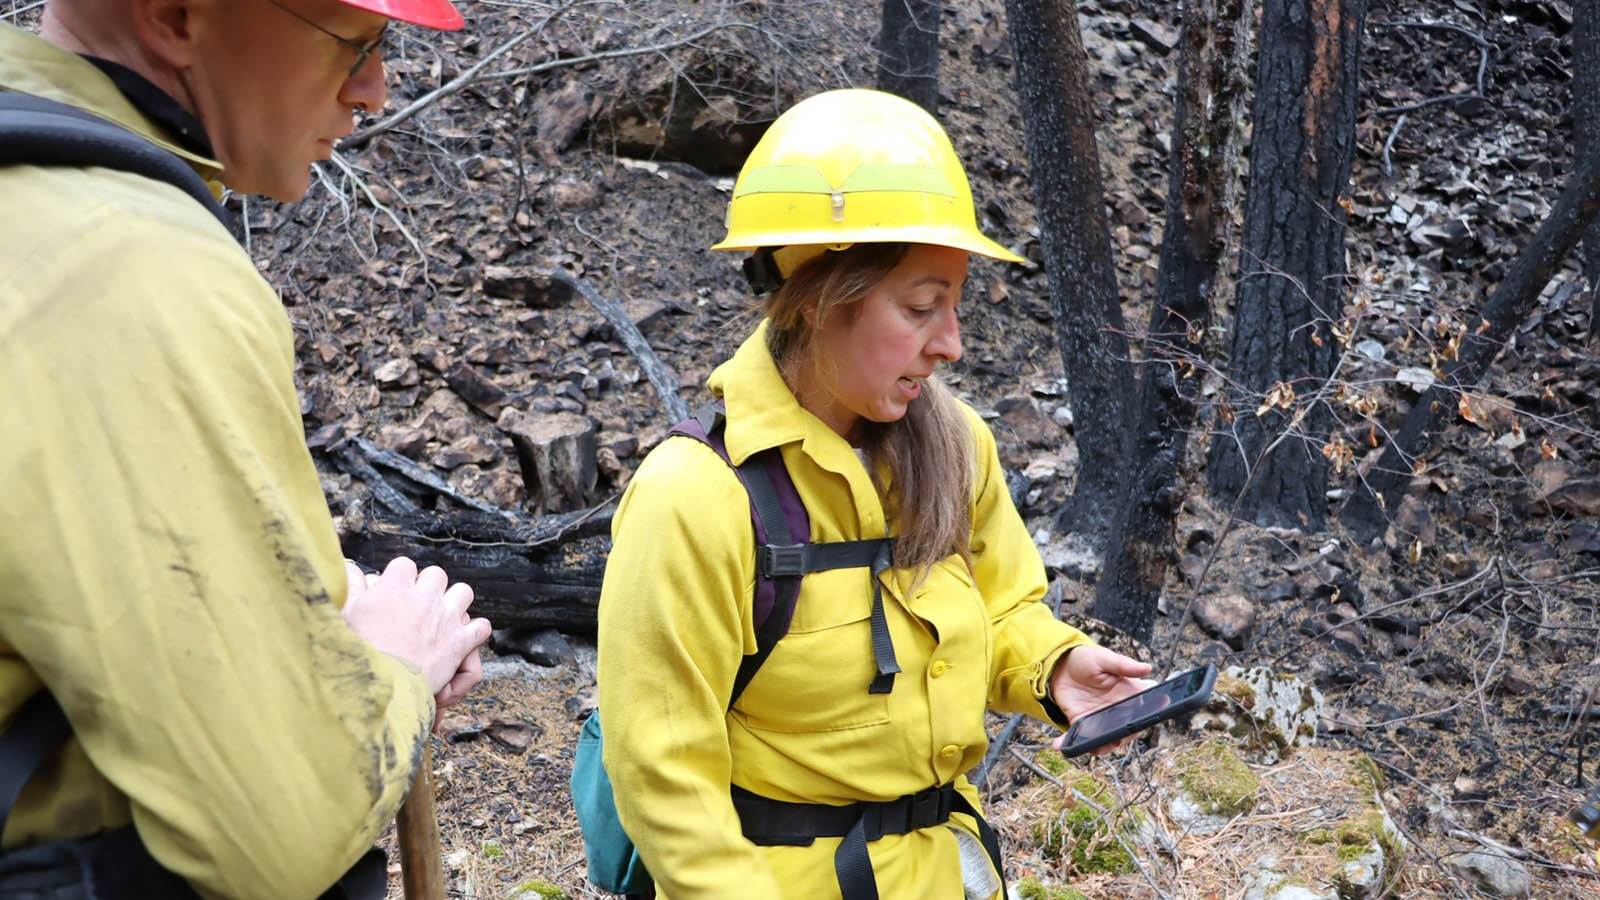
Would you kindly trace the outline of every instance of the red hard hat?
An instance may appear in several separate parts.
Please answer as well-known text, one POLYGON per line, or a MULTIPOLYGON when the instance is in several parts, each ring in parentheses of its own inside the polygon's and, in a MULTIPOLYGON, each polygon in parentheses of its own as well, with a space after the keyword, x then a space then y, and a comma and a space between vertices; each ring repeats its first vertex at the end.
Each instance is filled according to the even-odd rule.
POLYGON ((449 0, 341 0, 346 4, 393 19, 437 30, 458 30, 464 23, 463 18, 449 0))

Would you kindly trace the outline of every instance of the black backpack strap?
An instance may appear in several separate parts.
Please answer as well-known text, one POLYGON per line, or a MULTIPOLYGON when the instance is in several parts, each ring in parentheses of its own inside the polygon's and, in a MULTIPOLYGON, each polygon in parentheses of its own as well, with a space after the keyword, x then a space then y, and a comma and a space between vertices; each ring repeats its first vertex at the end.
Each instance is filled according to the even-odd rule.
POLYGON ((952 782, 885 802, 859 802, 840 806, 779 801, 758 795, 733 784, 731 795, 744 835, 757 846, 810 846, 820 837, 842 837, 834 855, 836 875, 844 900, 875 900, 879 894, 867 846, 887 834, 904 834, 946 823, 952 811, 969 814, 977 823, 980 841, 1001 881, 1000 897, 1007 897, 1001 848, 995 831, 952 782))
MULTIPOLYGON (((892 690, 894 675, 900 671, 889 632, 883 603, 880 575, 892 565, 894 544, 892 538, 822 543, 794 543, 785 525, 777 490, 769 473, 771 468, 761 457, 780 452, 774 448, 753 456, 739 467, 753 506, 765 524, 767 543, 757 547, 758 576, 775 582, 779 598, 778 610, 784 613, 786 632, 803 576, 812 572, 843 568, 868 567, 873 598, 870 620, 872 646, 877 673, 869 688, 869 693, 888 693, 892 690)), ((762 662, 772 648, 761 644, 758 630, 758 653, 746 659, 747 665, 758 656, 762 662)))
POLYGON ((870 620, 872 646, 876 667, 876 675, 869 687, 869 694, 883 694, 892 692, 895 675, 900 672, 888 627, 882 598, 881 575, 893 564, 893 542, 885 539, 878 548, 871 566, 871 579, 873 598, 870 620))
POLYGON ((25 785, 53 752, 59 749, 70 734, 70 726, 60 706, 47 689, 41 688, 21 706, 13 721, 0 738, 0 835, 4 832, 5 825, 25 785))
POLYGON ((63 103, 20 93, 0 93, 0 164, 30 164, 86 167, 99 166, 126 171, 177 186, 207 208, 225 227, 231 227, 229 217, 199 174, 180 157, 112 122, 63 103))
POLYGON ((809 518, 777 447, 754 453, 741 465, 733 464, 723 437, 727 416, 719 403, 701 405, 689 418, 675 425, 671 431, 707 443, 738 475, 749 496, 756 535, 757 578, 753 612, 756 625, 757 651, 744 657, 735 678, 730 704, 736 701, 791 624, 802 578, 808 573, 843 568, 869 568, 872 588, 871 638, 877 674, 868 689, 872 693, 889 693, 899 670, 882 602, 881 574, 893 564, 894 539, 809 543, 809 518))
POLYGON ((803 571, 775 574, 762 572, 762 563, 769 555, 769 551, 794 548, 780 501, 764 457, 779 452, 774 448, 754 455, 738 468, 757 518, 765 532, 766 543, 757 544, 758 591, 762 582, 770 582, 773 599, 770 611, 757 627, 757 651, 743 658, 734 682, 730 705, 738 698, 780 640, 788 631, 799 594, 803 571))

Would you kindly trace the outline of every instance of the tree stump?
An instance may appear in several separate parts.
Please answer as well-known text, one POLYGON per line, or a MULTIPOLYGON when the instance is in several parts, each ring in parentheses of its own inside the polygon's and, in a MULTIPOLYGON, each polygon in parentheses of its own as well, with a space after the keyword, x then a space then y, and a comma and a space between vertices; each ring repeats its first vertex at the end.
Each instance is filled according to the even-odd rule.
POLYGON ((500 417, 499 428, 510 436, 515 447, 530 504, 540 513, 561 512, 579 509, 592 502, 597 480, 598 429, 594 421, 585 416, 570 413, 528 414, 509 409, 500 417))

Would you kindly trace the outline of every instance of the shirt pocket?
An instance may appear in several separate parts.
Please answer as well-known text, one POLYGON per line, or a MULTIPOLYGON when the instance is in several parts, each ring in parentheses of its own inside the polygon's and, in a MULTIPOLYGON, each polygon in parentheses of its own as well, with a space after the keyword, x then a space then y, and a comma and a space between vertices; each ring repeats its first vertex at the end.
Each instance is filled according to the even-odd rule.
POLYGON ((940 655, 967 663, 981 663, 980 671, 988 671, 992 661, 992 640, 993 628, 985 600, 965 562, 956 554, 935 563, 924 580, 906 596, 906 606, 936 636, 940 655))
POLYGON ((890 721, 889 694, 869 694, 868 689, 876 673, 870 628, 871 592, 868 571, 864 568, 818 573, 806 577, 792 624, 734 707, 752 730, 789 734, 834 732, 884 725, 890 721))

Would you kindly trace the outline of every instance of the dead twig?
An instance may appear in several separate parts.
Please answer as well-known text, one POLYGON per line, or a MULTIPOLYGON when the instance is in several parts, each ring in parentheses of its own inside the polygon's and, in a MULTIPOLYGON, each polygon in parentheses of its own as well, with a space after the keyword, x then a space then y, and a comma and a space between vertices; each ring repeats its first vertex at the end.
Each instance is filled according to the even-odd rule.
POLYGON ((606 318, 624 344, 634 355, 656 391, 671 422, 677 422, 689 417, 688 404, 677 394, 680 384, 676 376, 661 361, 620 303, 603 296, 584 280, 558 269, 551 272, 551 277, 577 290, 606 318))
POLYGON ((981 790, 988 775, 1016 733, 1024 717, 1022 713, 1014 713, 992 741, 983 759, 971 777, 972 784, 981 790))
POLYGON ((354 133, 342 143, 340 147, 359 148, 377 135, 388 131, 407 121, 426 108, 476 82, 540 74, 554 69, 649 54, 657 54, 689 45, 720 30, 744 27, 741 23, 717 22, 684 37, 655 44, 556 59, 533 65, 483 74, 484 70, 533 36, 540 33, 555 19, 570 8, 571 3, 556 10, 534 27, 518 34, 492 51, 481 60, 449 82, 414 101, 395 113, 354 133))
POLYGON ((657 44, 595 53, 584 56, 558 59, 523 68, 501 71, 484 76, 484 80, 514 77, 537 74, 561 67, 662 52, 691 44, 720 30, 749 27, 741 23, 718 22, 685 37, 657 44))
POLYGON ((413 482, 466 507, 512 520, 515 514, 496 506, 461 494, 431 470, 398 453, 380 448, 358 434, 350 440, 372 463, 390 469, 413 482))
POLYGON ((1400 131, 1408 119, 1408 114, 1401 114, 1392 129, 1383 146, 1382 153, 1382 170, 1386 176, 1392 175, 1393 171, 1391 157, 1392 149, 1400 131))
POLYGON ((0 15, 0 19, 15 21, 24 15, 34 10, 41 8, 45 5, 46 0, 35 0, 35 2, 25 4, 19 7, 14 7, 8 11, 0 15))
POLYGON ((483 70, 532 37, 543 32, 548 24, 568 9, 570 5, 558 8, 535 27, 519 32, 451 81, 419 98, 397 112, 372 125, 362 128, 341 143, 341 149, 355 149, 362 146, 375 136, 388 131, 407 121, 426 108, 472 84, 483 70))
MULTIPOLYGON (((429 257, 420 242, 397 213, 377 198, 358 169, 349 163, 341 153, 335 151, 330 159, 362 193, 372 205, 374 209, 390 219, 415 252, 422 265, 424 282, 429 281, 429 257)), ((341 196, 341 204, 345 203, 341 196)))
MULTIPOLYGON (((1483 36, 1462 26, 1451 23, 1414 21, 1374 22, 1373 27, 1398 29, 1405 28, 1451 32, 1465 36, 1478 47, 1479 60, 1476 72, 1476 91, 1469 93, 1453 94, 1404 105, 1373 110, 1375 115, 1386 115, 1408 112, 1442 103, 1457 103, 1469 100, 1488 100, 1485 88, 1486 73, 1491 46, 1483 36)), ((1400 128, 1397 122, 1396 131, 1400 128)))

